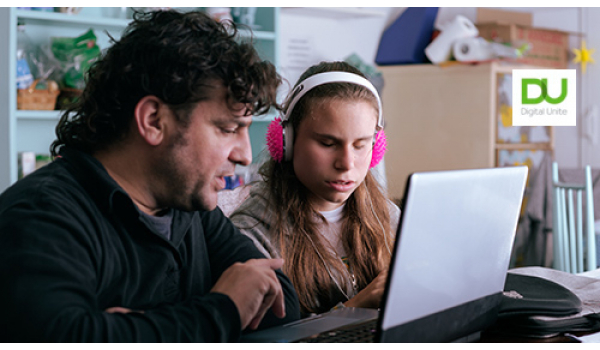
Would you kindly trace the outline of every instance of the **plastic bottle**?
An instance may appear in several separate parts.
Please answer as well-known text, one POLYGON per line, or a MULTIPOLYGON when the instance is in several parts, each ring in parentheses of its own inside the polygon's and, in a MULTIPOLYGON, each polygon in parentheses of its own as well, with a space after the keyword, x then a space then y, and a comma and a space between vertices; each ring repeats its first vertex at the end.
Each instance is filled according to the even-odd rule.
POLYGON ((34 79, 31 71, 29 55, 33 52, 33 46, 31 41, 25 31, 25 25, 19 23, 17 33, 17 89, 26 89, 33 83, 34 79))

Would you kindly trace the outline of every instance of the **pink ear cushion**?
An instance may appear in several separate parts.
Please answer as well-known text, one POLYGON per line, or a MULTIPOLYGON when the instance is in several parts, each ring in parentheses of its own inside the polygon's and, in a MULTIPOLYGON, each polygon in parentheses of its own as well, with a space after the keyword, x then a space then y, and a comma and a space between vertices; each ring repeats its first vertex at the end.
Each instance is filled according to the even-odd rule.
POLYGON ((373 147, 371 163, 370 164, 370 168, 375 167, 382 159, 385 153, 387 146, 385 134, 382 128, 377 134, 375 143, 373 147))
POLYGON ((281 119, 278 115, 269 125, 267 131, 266 137, 266 141, 267 147, 272 158, 277 162, 282 162, 284 154, 283 135, 283 128, 281 124, 281 119))

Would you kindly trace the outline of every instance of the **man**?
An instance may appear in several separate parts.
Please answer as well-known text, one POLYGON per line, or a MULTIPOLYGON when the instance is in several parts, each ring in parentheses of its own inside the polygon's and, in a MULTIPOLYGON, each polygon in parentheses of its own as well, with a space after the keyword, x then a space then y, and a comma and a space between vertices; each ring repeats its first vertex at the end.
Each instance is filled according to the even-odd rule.
POLYGON ((51 150, 57 160, 13 185, 0 198, 0 342, 100 341, 120 342, 237 341, 241 332, 291 321, 299 317, 298 299, 287 277, 279 270, 283 261, 265 259, 216 207, 218 191, 224 187, 224 176, 232 175, 236 164, 248 165, 252 160, 248 132, 253 114, 264 114, 274 102, 281 79, 270 62, 261 62, 251 45, 236 42, 234 27, 228 29, 203 14, 169 11, 135 15, 134 21, 89 72, 86 88, 77 104, 63 114, 51 150))

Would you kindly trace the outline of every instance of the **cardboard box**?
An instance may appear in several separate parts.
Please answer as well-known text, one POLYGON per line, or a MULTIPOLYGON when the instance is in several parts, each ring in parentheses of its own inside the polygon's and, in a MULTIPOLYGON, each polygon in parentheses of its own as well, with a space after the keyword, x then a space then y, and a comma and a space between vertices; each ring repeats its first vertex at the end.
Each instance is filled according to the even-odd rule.
POLYGON ((508 11, 502 10, 493 9, 485 8, 477 8, 477 16, 476 23, 494 23, 513 24, 525 26, 532 26, 532 14, 527 12, 508 11))
POLYGON ((480 36, 488 40, 504 43, 508 43, 516 47, 520 46, 524 43, 529 43, 532 47, 523 58, 518 59, 517 62, 536 66, 560 69, 567 68, 569 62, 568 58, 569 44, 569 33, 561 31, 544 29, 531 27, 531 16, 520 16, 525 13, 485 9, 478 9, 478 22, 476 25, 479 31, 480 36), (498 20, 492 21, 494 14, 498 20), (480 18, 489 22, 480 22, 480 18))

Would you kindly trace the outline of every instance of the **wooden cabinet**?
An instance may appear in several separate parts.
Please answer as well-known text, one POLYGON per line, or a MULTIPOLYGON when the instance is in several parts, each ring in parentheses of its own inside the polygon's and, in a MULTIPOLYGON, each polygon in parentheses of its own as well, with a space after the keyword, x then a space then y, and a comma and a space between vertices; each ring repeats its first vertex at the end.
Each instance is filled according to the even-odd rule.
MULTIPOLYGON (((110 44, 107 32, 116 39, 120 37, 122 30, 129 24, 131 11, 125 8, 101 8, 85 7, 77 14, 33 11, 14 8, 0 8, 0 50, 5 53, 0 56, 0 193, 18 179, 18 153, 31 150, 36 153, 48 154, 50 145, 55 137, 54 129, 59 119, 60 111, 44 111, 18 110, 16 102, 16 71, 17 23, 25 24, 27 34, 35 45, 49 44, 50 37, 55 36, 77 37, 92 27, 98 39, 98 46, 105 50, 110 44)), ((254 32, 244 31, 240 34, 248 38, 251 34, 260 56, 278 65, 278 47, 279 7, 258 7, 256 11, 254 32)), ((251 141, 256 155, 264 145, 264 131, 268 122, 259 120, 251 129, 251 141)), ((267 116, 266 121, 270 120, 273 116, 267 116)), ((197 8, 187 8, 182 10, 199 9, 197 8)))
POLYGON ((512 97, 510 93, 511 69, 526 67, 505 65, 495 62, 478 65, 455 65, 443 67, 432 65, 387 66, 378 68, 383 72, 385 84, 382 97, 388 148, 385 159, 386 173, 390 197, 397 200, 402 197, 407 178, 411 172, 493 167, 497 166, 527 164, 532 171, 546 152, 553 152, 553 127, 510 127, 512 115, 512 97))

